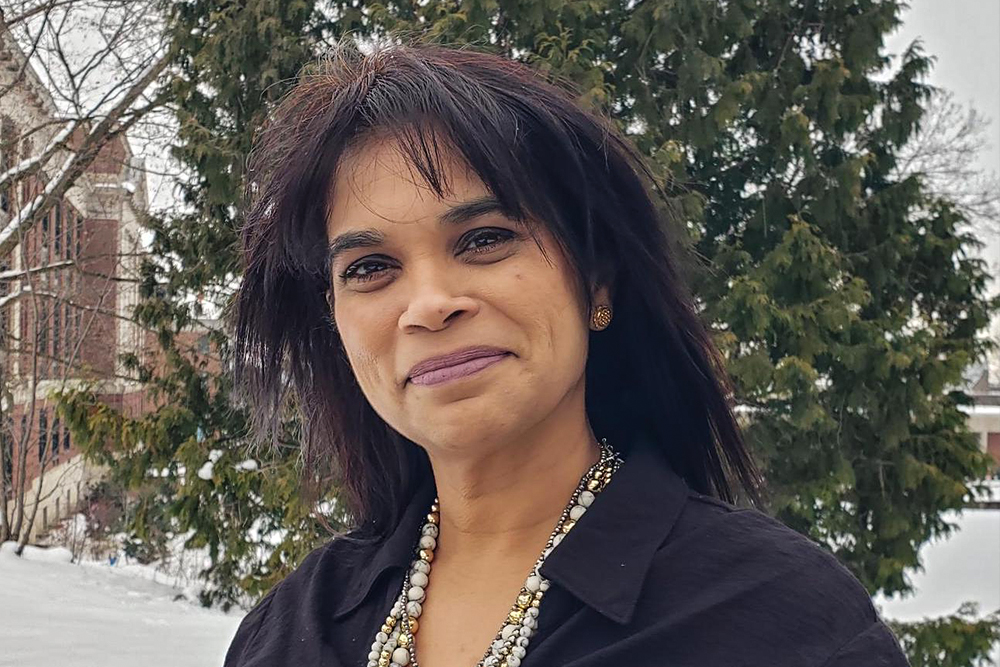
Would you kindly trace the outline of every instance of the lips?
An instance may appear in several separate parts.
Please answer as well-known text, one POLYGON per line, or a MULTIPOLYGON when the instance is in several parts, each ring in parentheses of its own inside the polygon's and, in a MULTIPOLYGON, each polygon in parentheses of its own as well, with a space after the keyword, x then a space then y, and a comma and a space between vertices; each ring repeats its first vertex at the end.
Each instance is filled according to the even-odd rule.
POLYGON ((432 376, 443 375, 439 373, 433 375, 434 371, 452 368, 474 372, 488 365, 490 361, 499 359, 511 353, 507 350, 491 346, 474 346, 457 350, 448 354, 432 357, 424 360, 412 367, 408 375, 408 381, 422 384, 431 382, 421 381, 421 376, 429 376, 423 380, 430 380, 432 376), (480 363, 469 363, 479 359, 480 363))

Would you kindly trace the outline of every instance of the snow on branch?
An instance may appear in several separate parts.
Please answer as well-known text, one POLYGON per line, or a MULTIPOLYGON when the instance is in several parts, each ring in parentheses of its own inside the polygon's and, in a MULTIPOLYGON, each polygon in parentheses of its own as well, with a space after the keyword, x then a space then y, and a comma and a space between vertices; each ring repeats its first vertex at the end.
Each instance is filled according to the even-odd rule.
POLYGON ((93 126, 77 150, 69 154, 61 166, 52 176, 43 191, 27 204, 23 206, 0 233, 0 257, 8 254, 18 242, 17 231, 26 232, 40 218, 41 213, 57 202, 95 160, 102 148, 115 138, 125 133, 141 116, 142 112, 148 112, 164 99, 162 95, 142 108, 128 113, 133 104, 167 67, 174 55, 169 49, 150 65, 146 71, 100 122, 93 126))

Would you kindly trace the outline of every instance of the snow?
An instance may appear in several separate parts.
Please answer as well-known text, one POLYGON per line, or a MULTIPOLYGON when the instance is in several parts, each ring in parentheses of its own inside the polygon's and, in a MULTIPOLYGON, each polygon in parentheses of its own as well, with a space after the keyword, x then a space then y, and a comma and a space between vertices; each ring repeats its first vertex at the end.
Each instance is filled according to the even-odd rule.
MULTIPOLYGON (((967 509, 960 513, 948 513, 945 519, 959 526, 948 538, 924 545, 920 553, 925 570, 911 575, 916 594, 902 599, 887 599, 882 596, 875 597, 875 603, 880 606, 883 617, 904 621, 916 621, 925 618, 954 614, 962 602, 971 601, 978 603, 981 617, 1000 609, 1000 509, 967 509)), ((1000 666, 1000 643, 995 647, 993 660, 1000 666)))
MULTIPOLYGON (((25 545, 22 555, 25 559, 37 562, 62 563, 71 563, 73 559, 73 555, 71 551, 63 547, 46 548, 42 548, 30 545, 25 545)), ((14 556, 16 546, 17 542, 5 542, 0 545, 0 557, 9 556, 14 556)))
MULTIPOLYGON (((68 563, 68 549, 27 547, 23 559, 14 555, 11 543, 0 545, 0 589, 4 594, 0 610, 0 667, 29 667, 58 664, 62 667, 135 667, 218 667, 244 613, 235 607, 229 614, 203 608, 190 601, 198 597, 190 576, 170 577, 148 565, 99 562, 68 563), (165 579, 182 587, 164 584, 165 579)), ((917 593, 904 599, 875 598, 884 618, 908 621, 952 614, 966 601, 978 602, 981 615, 1000 609, 1000 509, 967 509, 961 513, 946 516, 959 527, 948 539, 928 544, 920 551, 926 570, 911 575, 917 593)), ((201 559, 192 556, 188 569, 195 568, 201 559)), ((1000 665, 1000 644, 994 658, 1000 665)), ((178 544, 187 536, 177 535, 178 544)))
POLYGON ((981 502, 1000 503, 1000 479, 995 479, 984 482, 984 489, 978 489, 971 494, 971 499, 977 502, 981 502))
POLYGON ((223 455, 224 451, 220 449, 212 449, 209 453, 209 460, 205 462, 197 472, 198 477, 207 481, 212 479, 214 470, 214 465, 219 459, 223 455))
POLYGON ((213 475, 214 465, 212 461, 207 461, 197 472, 197 476, 202 479, 207 481, 212 479, 213 475))
POLYGON ((136 667, 219 667, 244 612, 235 609, 228 614, 202 608, 186 600, 174 601, 180 590, 148 579, 157 577, 155 571, 143 566, 111 567, 106 562, 75 564, 60 562, 66 549, 26 549, 24 559, 15 556, 10 546, 0 547, 0 580, 4 598, 0 608, 0 666, 6 667, 29 667, 55 665, 62 667, 136 667))

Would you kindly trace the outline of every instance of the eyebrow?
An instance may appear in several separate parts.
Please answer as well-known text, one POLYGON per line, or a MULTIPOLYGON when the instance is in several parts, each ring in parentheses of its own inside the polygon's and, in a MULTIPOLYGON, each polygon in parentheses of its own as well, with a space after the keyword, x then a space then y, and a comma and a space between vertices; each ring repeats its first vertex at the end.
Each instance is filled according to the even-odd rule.
MULTIPOLYGON (((459 225, 476 218, 498 211, 503 212, 504 208, 495 197, 488 195, 457 204, 446 211, 438 218, 439 224, 451 226, 459 225)), ((353 249, 373 247, 384 243, 385 237, 383 233, 375 229, 366 229, 346 232, 335 237, 329 243, 327 255, 327 267, 331 266, 335 260, 340 254, 353 249)))

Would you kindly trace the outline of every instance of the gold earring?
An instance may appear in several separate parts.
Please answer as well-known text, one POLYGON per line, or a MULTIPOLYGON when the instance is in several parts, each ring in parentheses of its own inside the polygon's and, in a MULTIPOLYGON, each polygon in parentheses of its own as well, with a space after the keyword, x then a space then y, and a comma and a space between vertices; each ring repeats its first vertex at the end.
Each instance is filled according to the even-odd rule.
POLYGON ((606 305, 603 304, 596 306, 592 312, 591 325, 594 330, 600 331, 608 327, 612 318, 612 309, 606 305))

